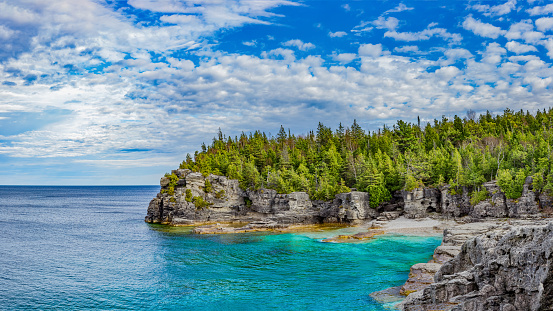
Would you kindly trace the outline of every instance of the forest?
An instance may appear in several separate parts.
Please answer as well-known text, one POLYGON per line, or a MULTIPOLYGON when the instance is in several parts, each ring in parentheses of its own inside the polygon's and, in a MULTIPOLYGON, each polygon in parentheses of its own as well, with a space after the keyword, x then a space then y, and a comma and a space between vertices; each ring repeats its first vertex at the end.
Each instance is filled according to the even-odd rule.
POLYGON ((262 188, 275 189, 279 193, 302 191, 307 192, 312 200, 332 200, 337 193, 349 192, 353 189, 370 193, 370 205, 375 208, 382 202, 390 200, 393 192, 401 189, 410 190, 421 187, 437 187, 449 184, 452 194, 468 191, 473 205, 489 196, 481 184, 495 179, 507 198, 515 199, 521 196, 525 178, 532 175, 534 191, 553 193, 553 174, 550 163, 553 141, 553 108, 533 113, 507 109, 501 114, 494 115, 489 112, 479 115, 469 110, 464 118, 456 116, 451 120, 445 117, 421 124, 419 117, 417 124, 399 120, 391 127, 384 126, 376 131, 366 131, 354 120, 353 125, 344 127, 341 123, 335 131, 320 122, 316 130, 303 135, 294 135, 281 126, 276 137, 258 131, 233 137, 224 135, 220 130, 210 145, 202 144, 200 151, 187 155, 180 168, 200 172, 206 176, 210 174, 223 175, 240 181, 241 188, 254 190, 262 188))

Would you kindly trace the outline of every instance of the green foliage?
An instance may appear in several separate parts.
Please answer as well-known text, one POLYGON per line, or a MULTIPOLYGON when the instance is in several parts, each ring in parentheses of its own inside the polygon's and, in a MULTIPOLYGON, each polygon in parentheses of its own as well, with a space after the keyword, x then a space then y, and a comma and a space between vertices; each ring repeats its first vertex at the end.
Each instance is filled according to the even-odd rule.
POLYGON ((192 202, 192 193, 191 189, 186 189, 185 194, 186 192, 185 199, 188 202, 192 202))
POLYGON ((214 191, 213 190, 211 182, 207 179, 205 181, 205 185, 204 190, 206 193, 210 193, 214 191))
POLYGON ((546 182, 543 177, 543 175, 541 172, 537 172, 532 176, 533 184, 533 189, 538 192, 542 192, 545 186, 546 182))
POLYGON ((553 194, 553 174, 550 173, 547 178, 547 182, 545 184, 543 188, 543 191, 548 194, 551 195, 553 194))
POLYGON ((410 191, 415 190, 413 189, 419 188, 423 186, 421 182, 414 177, 413 175, 409 174, 408 174, 406 178, 405 185, 405 190, 410 191))
POLYGON ((195 205, 196 209, 201 209, 208 208, 213 203, 210 203, 204 200, 204 198, 199 196, 194 196, 192 199, 192 203, 195 205))
POLYGON ((340 182, 338 185, 338 190, 337 188, 336 193, 346 193, 351 192, 351 189, 345 185, 345 182, 342 178, 340 182))
POLYGON ((225 194, 225 190, 221 190, 215 193, 215 198, 220 199, 221 199, 225 198, 226 192, 225 194))
POLYGON ((391 195, 389 191, 386 187, 384 176, 381 172, 374 170, 368 174, 369 184, 365 190, 369 193, 369 203, 370 207, 375 208, 379 206, 383 202, 391 200, 391 195))
POLYGON ((167 185, 167 189, 163 189, 162 188, 161 193, 166 193, 172 196, 175 194, 175 187, 177 184, 179 179, 177 175, 173 174, 167 174, 169 173, 165 174, 165 177, 169 178, 170 181, 168 187, 167 185))
POLYGON ((474 206, 480 202, 487 199, 489 197, 489 193, 488 192, 485 188, 480 190, 475 190, 471 193, 470 198, 470 204, 474 206))
MULTIPOLYGON (((503 191, 511 198, 520 196, 525 177, 531 174, 534 178, 534 188, 553 194, 553 176, 550 163, 553 155, 553 109, 540 111, 533 115, 527 112, 506 109, 502 115, 483 114, 479 117, 473 115, 469 118, 453 117, 450 121, 446 116, 423 125, 415 119, 410 122, 400 120, 391 128, 386 126, 374 132, 366 132, 355 119, 350 127, 341 125, 335 131, 321 123, 312 131, 300 136, 293 135, 282 126, 275 138, 258 131, 233 137, 226 136, 220 131, 210 145, 202 144, 202 148, 193 155, 188 155, 179 167, 204 174, 220 174, 238 180, 241 188, 255 190, 263 188, 275 189, 279 193, 302 191, 309 193, 311 199, 330 200, 337 194, 352 188, 371 192, 372 206, 376 206, 396 190, 450 184, 450 192, 459 193, 464 189, 475 189, 484 182, 498 179, 503 191)), ((170 184, 164 191, 173 193, 176 182, 170 184)), ((206 192, 213 191, 206 183, 206 192)))
POLYGON ((500 188, 505 194, 506 198, 511 199, 517 199, 522 196, 523 187, 526 177, 526 173, 524 169, 519 169, 514 177, 510 170, 504 169, 498 170, 498 175, 497 182, 500 188))

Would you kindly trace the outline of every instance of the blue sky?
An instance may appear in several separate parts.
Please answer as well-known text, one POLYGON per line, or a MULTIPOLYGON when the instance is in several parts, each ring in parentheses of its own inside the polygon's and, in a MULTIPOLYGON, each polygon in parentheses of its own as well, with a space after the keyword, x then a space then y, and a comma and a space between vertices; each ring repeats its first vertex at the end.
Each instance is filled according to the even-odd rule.
POLYGON ((319 121, 335 129, 339 122, 349 126, 355 118, 366 130, 375 130, 385 124, 393 124, 397 119, 430 121, 441 116, 465 115, 467 110, 500 112, 507 108, 533 111, 553 106, 553 3, 539 0, 483 1, 314 1, 126 0, 0 0, 0 184, 84 185, 89 184, 157 184, 161 175, 177 167, 187 153, 193 153, 204 142, 209 143, 219 128, 233 136, 257 130, 276 133, 281 125, 299 135, 315 128, 319 121))

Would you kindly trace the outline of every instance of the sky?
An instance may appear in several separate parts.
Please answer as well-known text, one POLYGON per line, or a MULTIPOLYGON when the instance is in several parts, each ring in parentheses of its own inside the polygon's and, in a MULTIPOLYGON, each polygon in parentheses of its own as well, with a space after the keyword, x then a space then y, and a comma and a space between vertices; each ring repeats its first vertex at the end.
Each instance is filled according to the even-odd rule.
POLYGON ((275 135, 282 126, 296 134, 305 134, 320 122, 335 129, 339 123, 349 127, 355 119, 366 130, 375 130, 398 120, 430 122, 441 117, 466 116, 467 111, 500 113, 506 108, 534 111, 553 106, 553 2, 536 0, 478 1, 281 0, 57 0, 0 0, 0 185, 156 185, 163 174, 177 168, 186 155, 200 149, 202 142, 209 144, 220 129, 232 137, 257 130, 275 135))

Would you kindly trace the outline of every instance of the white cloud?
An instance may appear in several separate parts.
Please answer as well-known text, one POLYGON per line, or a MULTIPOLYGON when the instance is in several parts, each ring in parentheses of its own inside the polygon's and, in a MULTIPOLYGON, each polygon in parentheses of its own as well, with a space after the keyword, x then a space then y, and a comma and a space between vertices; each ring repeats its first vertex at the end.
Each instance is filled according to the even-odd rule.
POLYGON ((548 4, 544 6, 537 6, 527 10, 528 13, 533 16, 538 15, 544 15, 548 14, 553 13, 553 4, 548 4))
POLYGON ((484 23, 469 16, 470 17, 466 18, 462 25, 464 29, 471 31, 477 35, 494 39, 497 39, 499 35, 504 35, 506 32, 500 28, 487 23, 484 23))
POLYGON ((388 10, 384 12, 384 14, 400 12, 412 10, 415 8, 411 7, 407 7, 405 4, 401 3, 398 6, 393 9, 388 10))
POLYGON ((2 25, 0 25, 0 39, 6 40, 13 36, 16 32, 13 30, 9 28, 2 25))
POLYGON ((506 38, 512 40, 519 40, 521 39, 528 43, 534 44, 537 43, 544 38, 544 34, 542 32, 534 31, 534 26, 531 20, 523 20, 523 21, 513 24, 505 35, 506 38))
POLYGON ((523 36, 528 32, 532 32, 534 28, 532 21, 533 20, 523 20, 519 22, 512 24, 505 36, 507 39, 514 40, 523 39, 523 36))
POLYGON ((543 17, 536 20, 535 23, 538 30, 543 32, 548 31, 553 29, 553 18, 551 17, 543 17))
POLYGON ((251 40, 253 41, 246 41, 242 42, 243 45, 252 47, 257 45, 257 41, 255 40, 251 40))
POLYGON ((408 41, 406 42, 415 41, 421 41, 428 40, 434 36, 439 37, 445 40, 450 40, 453 42, 460 42, 462 39, 461 35, 457 34, 453 34, 449 33, 446 29, 440 28, 430 28, 434 25, 429 25, 428 28, 418 32, 403 32, 389 31, 385 32, 384 37, 390 37, 396 40, 401 41, 408 41))
POLYGON ((545 78, 542 78, 534 76, 528 76, 523 79, 523 83, 528 84, 530 84, 532 88, 532 91, 539 94, 541 90, 542 91, 545 91, 546 88, 552 85, 553 79, 553 78, 549 77, 545 78))
POLYGON ((480 4, 471 6, 471 8, 477 11, 481 12, 486 16, 499 16, 507 14, 516 9, 516 5, 517 1, 515 0, 510 0, 502 4, 493 6, 486 5, 482 5, 480 4))
POLYGON ((382 46, 379 42, 379 44, 361 44, 358 50, 358 54, 361 56, 377 57, 381 55, 382 53, 382 46))
POLYGON ((315 48, 315 45, 309 42, 305 43, 302 41, 298 39, 295 39, 287 41, 281 44, 284 46, 295 47, 302 51, 306 51, 315 48))
POLYGON ((3 2, 0 2, 0 20, 12 22, 19 25, 24 24, 35 24, 40 20, 40 16, 31 10, 11 4, 3 2))
POLYGON ((448 81, 457 76, 462 72, 456 67, 454 66, 448 66, 446 67, 442 67, 435 71, 435 74, 443 81, 448 81))
POLYGON ((393 48, 395 52, 404 53, 418 53, 419 51, 419 50, 418 46, 410 45, 409 46, 405 46, 393 48))
MULTIPOLYGON (((172 155, 162 159, 164 165, 178 164, 186 152, 194 152, 203 141, 209 142, 219 128, 232 136, 253 130, 276 131, 283 121, 295 132, 304 132, 315 127, 319 121, 331 126, 354 118, 381 122, 420 115, 425 118, 440 116, 444 112, 461 113, 467 109, 537 108, 553 101, 551 91, 552 61, 539 59, 542 55, 514 55, 495 42, 472 49, 438 47, 420 52, 415 44, 394 48, 397 53, 433 53, 435 57, 429 58, 390 54, 380 42, 381 37, 368 39, 359 44, 358 53, 295 56, 296 48, 308 50, 314 44, 294 39, 283 47, 260 53, 261 57, 235 54, 212 48, 206 38, 221 29, 250 23, 271 22, 274 12, 261 9, 286 2, 256 1, 209 1, 209 5, 193 7, 183 1, 132 1, 138 7, 150 7, 162 17, 150 26, 135 23, 134 17, 89 0, 65 1, 63 7, 57 2, 26 0, 6 3, 0 1, 3 36, 10 40, 26 38, 29 42, 20 45, 17 51, 1 59, 0 80, 11 82, 0 86, 0 110, 4 121, 9 119, 9 113, 39 113, 49 109, 70 110, 67 114, 46 125, 20 133, 1 137, 0 153, 13 158, 22 157, 36 159, 43 157, 99 167, 147 167, 162 153, 172 155), (187 50, 191 59, 170 57, 177 48, 187 50), (152 150, 138 153, 121 154, 121 150, 152 150), (86 71, 89 66, 105 66, 98 72, 86 71), (150 54, 162 55, 165 62, 160 62, 150 54), (72 67, 80 74, 65 74, 72 67), (347 66, 354 61, 360 66, 347 66), (334 62, 324 62, 331 57, 334 62)), ((372 34, 393 33, 398 38, 423 40, 440 37, 454 41, 456 36, 433 24, 418 32, 397 32, 399 25, 411 26, 407 21, 380 17, 376 22, 361 23, 356 30, 377 27, 384 30, 372 34)), ((512 25, 505 35, 511 38, 505 47, 516 53, 533 47, 521 43, 534 40, 543 45, 553 60, 553 39, 539 36, 530 20, 512 25)), ((546 23, 536 22, 537 30, 545 30, 546 23)), ((474 19, 474 26, 488 25, 474 19)))
POLYGON ((530 43, 535 43, 539 42, 543 37, 544 39, 544 34, 540 32, 534 31, 530 31, 532 32, 527 32, 522 35, 522 39, 523 38, 525 42, 530 43))
POLYGON ((167 23, 178 24, 183 24, 198 23, 200 22, 197 16, 193 15, 173 14, 175 15, 164 15, 160 17, 160 20, 167 23))
POLYGON ((466 62, 466 60, 471 58, 474 56, 468 50, 461 48, 455 48, 453 49, 449 49, 445 50, 444 54, 444 58, 439 61, 440 65, 445 66, 447 66, 455 63, 462 60, 466 62))
POLYGON ((334 60, 339 62, 342 64, 347 64, 351 62, 358 57, 357 54, 353 53, 342 53, 340 54, 333 54, 332 56, 334 60))
POLYGON ((467 59, 472 57, 473 55, 468 50, 461 48, 457 48, 455 49, 449 49, 444 52, 444 55, 447 56, 448 59, 456 60, 461 59, 467 59))
POLYGON ((508 50, 517 54, 522 54, 530 52, 537 52, 537 50, 535 46, 522 44, 515 41, 509 41, 506 45, 507 50, 508 50))
POLYGON ((275 58, 281 57, 285 60, 289 62, 293 62, 296 59, 293 51, 289 49, 278 48, 267 52, 266 51, 262 52, 262 57, 266 58, 277 57, 275 58))
POLYGON ((375 28, 374 27, 368 25, 372 25, 372 22, 362 22, 362 23, 354 27, 351 31, 353 33, 359 36, 360 35, 371 31, 375 28))
POLYGON ((376 20, 372 22, 372 24, 377 27, 375 28, 382 29, 395 30, 399 24, 399 20, 397 18, 393 17, 387 17, 381 16, 376 20))
POLYGON ((543 44, 547 50, 548 51, 547 54, 551 60, 552 58, 553 60, 553 39, 549 39, 543 42, 543 44))
POLYGON ((330 32, 328 33, 329 37, 333 38, 336 37, 343 37, 347 35, 347 33, 343 31, 339 31, 335 32, 330 32))

